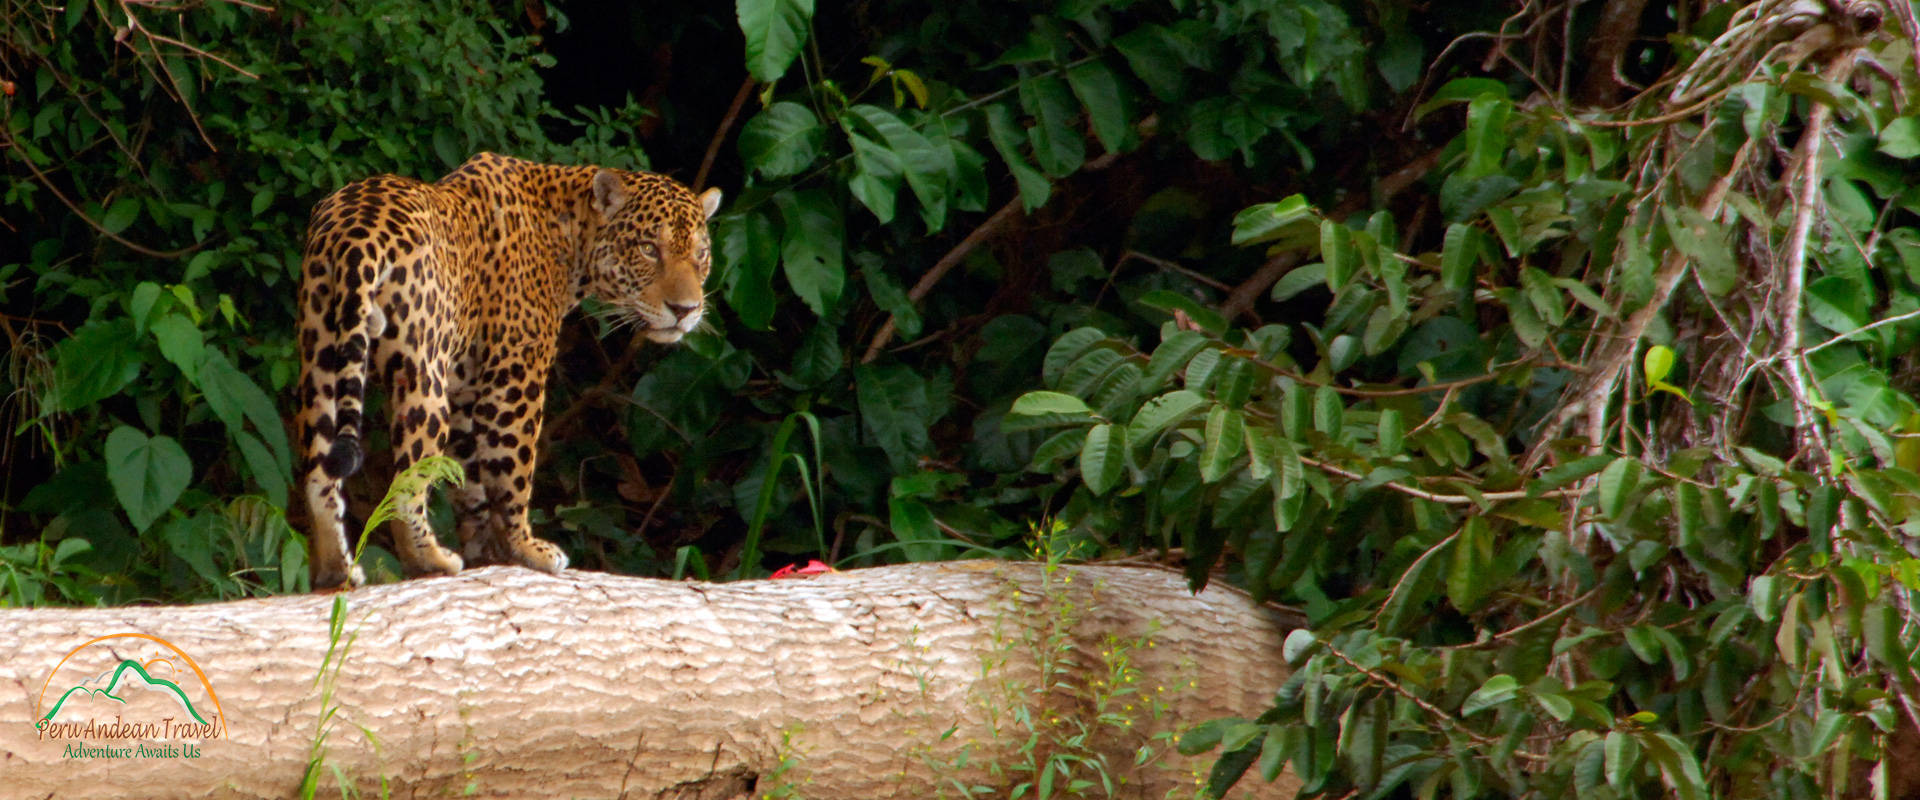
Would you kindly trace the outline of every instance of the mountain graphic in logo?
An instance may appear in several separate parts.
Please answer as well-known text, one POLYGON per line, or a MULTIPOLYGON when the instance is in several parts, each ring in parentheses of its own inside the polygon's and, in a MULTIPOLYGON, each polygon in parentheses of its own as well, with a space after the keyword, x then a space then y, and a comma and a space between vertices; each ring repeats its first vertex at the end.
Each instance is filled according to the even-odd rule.
MULTIPOLYGON (((209 724, 176 682, 152 676, 145 664, 129 659, 121 662, 108 671, 81 681, 64 692, 42 719, 51 723, 63 710, 83 705, 83 701, 99 698, 125 704, 135 692, 154 692, 168 698, 178 705, 183 713, 201 725, 209 724)), ((155 659, 148 664, 164 663, 171 668, 172 664, 165 659, 155 659)))

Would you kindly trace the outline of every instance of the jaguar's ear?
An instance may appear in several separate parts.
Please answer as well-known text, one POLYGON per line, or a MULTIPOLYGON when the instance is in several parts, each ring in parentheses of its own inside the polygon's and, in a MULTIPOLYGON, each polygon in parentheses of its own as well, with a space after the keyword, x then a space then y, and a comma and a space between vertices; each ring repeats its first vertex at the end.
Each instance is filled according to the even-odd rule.
POLYGON ((710 220, 717 212, 722 200, 722 191, 715 187, 708 189, 700 194, 699 198, 704 210, 705 217, 710 220))
POLYGON ((620 177, 612 171, 601 169, 594 174, 591 187, 593 209, 604 219, 608 218, 629 199, 629 194, 620 177))

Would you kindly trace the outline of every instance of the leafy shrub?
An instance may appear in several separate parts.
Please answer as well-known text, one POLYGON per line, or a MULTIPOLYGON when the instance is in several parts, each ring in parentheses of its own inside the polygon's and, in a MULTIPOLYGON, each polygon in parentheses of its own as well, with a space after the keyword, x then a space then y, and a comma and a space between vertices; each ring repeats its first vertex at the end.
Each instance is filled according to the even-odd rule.
MULTIPOLYGON (((1286 643, 1297 671, 1264 717, 1216 722, 1182 743, 1190 753, 1217 747, 1216 792, 1255 766, 1269 780, 1290 764, 1312 793, 1328 795, 1837 796, 1900 778, 1885 746, 1902 731, 1915 682, 1912 607, 1920 571, 1906 535, 1920 506, 1920 462, 1908 441, 1920 419, 1907 381, 1920 289, 1908 267, 1919 207, 1895 174, 1917 155, 1909 116, 1871 98, 1905 94, 1917 80, 1909 62, 1875 95, 1768 60, 1734 69, 1707 48, 1675 73, 1721 76, 1683 123, 1644 121, 1671 111, 1645 101, 1617 120, 1513 103, 1504 85, 1470 77, 1441 86, 1423 112, 1464 104, 1464 128, 1438 155, 1436 222, 1406 227, 1385 210, 1338 220, 1297 197, 1249 207, 1235 219, 1235 241, 1303 262, 1273 284, 1272 299, 1311 313, 1288 324, 1245 329, 1185 300, 1151 346, 1089 326, 1059 336, 1044 358, 1042 390, 1016 400, 1008 424, 1048 434, 1030 464, 1070 492, 1061 519, 1104 541, 1181 550, 1196 584, 1218 567, 1256 594, 1301 605, 1313 623, 1286 643)), ((1760 35, 1722 14, 1698 22, 1686 42, 1760 35)), ((1892 36, 1860 38, 1863 52, 1905 52, 1892 36)))

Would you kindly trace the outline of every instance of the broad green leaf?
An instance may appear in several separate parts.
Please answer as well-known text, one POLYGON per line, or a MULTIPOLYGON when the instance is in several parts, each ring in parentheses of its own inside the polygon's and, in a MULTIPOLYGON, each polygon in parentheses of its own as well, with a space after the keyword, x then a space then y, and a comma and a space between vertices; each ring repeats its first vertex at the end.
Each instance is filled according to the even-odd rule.
POLYGON ((1249 458, 1247 473, 1253 482, 1265 482, 1271 474, 1275 455, 1275 436, 1269 426, 1258 424, 1244 425, 1246 448, 1249 458))
POLYGON ((1555 692, 1536 692, 1533 696, 1534 700, 1556 720, 1564 722, 1572 718, 1575 712, 1575 706, 1565 695, 1555 692))
POLYGON ((1324 288, 1327 283, 1328 267, 1323 261, 1292 268, 1276 282, 1270 292, 1270 299, 1279 302, 1290 299, 1309 289, 1324 288))
POLYGON ((1282 658, 1289 664, 1297 667, 1301 665, 1305 658, 1314 651, 1319 643, 1317 639, 1311 631, 1305 628, 1296 628, 1288 633, 1283 643, 1282 658))
POLYGON ((1055 462, 1081 452, 1089 427, 1083 425, 1058 432, 1036 447, 1027 470, 1044 473, 1051 471, 1055 462))
POLYGON ((1470 717, 1479 712, 1510 701, 1518 695, 1519 683, 1513 676, 1505 674, 1496 674, 1487 680, 1463 702, 1460 713, 1464 717, 1470 717))
POLYGON ((825 130, 811 109, 802 104, 790 101, 780 101, 769 106, 742 126, 737 145, 744 165, 766 177, 775 178, 796 174, 810 166, 818 156, 825 140, 825 130))
POLYGON ((903 339, 910 339, 919 335, 924 324, 917 305, 900 285, 885 269, 883 263, 878 259, 869 260, 861 259, 861 272, 871 298, 880 308, 892 315, 896 330, 903 339))
POLYGON ((1127 60, 1132 70, 1160 100, 1169 101, 1177 100, 1183 92, 1185 64, 1179 54, 1174 35, 1167 29, 1158 25, 1146 24, 1113 39, 1113 45, 1127 60))
POLYGON ((1901 159, 1910 159, 1920 156, 1920 119, 1913 116, 1904 116, 1896 119, 1886 125, 1880 133, 1877 150, 1891 157, 1901 159))
POLYGON ((101 218, 101 227, 104 232, 110 235, 118 234, 126 230, 137 219, 140 208, 140 202, 132 197, 123 197, 113 201, 101 218))
POLYGON ((1244 449, 1244 418, 1239 411, 1216 404, 1209 414, 1205 429, 1204 445, 1201 453, 1200 472, 1203 482, 1214 483, 1225 477, 1244 449))
POLYGON ((838 304, 845 280, 842 246, 843 225, 839 207, 820 189, 780 192, 775 198, 783 216, 782 263, 788 282, 795 292, 818 317, 825 317, 838 304))
POLYGON ((1644 663, 1652 664, 1660 661, 1664 653, 1661 643, 1653 627, 1646 625, 1637 625, 1624 630, 1624 637, 1627 644, 1638 659, 1644 663))
POLYGON ((1650 387, 1662 381, 1670 374, 1675 362, 1674 352, 1669 348, 1663 345, 1654 345, 1649 347, 1643 358, 1643 370, 1647 384, 1650 387))
POLYGON ((1843 493, 1831 484, 1821 484, 1809 490, 1805 510, 1807 531, 1815 552, 1827 552, 1838 518, 1838 512, 1843 493))
POLYGON ((77 411, 119 392, 139 375, 141 367, 137 349, 133 345, 133 323, 122 317, 111 322, 94 322, 84 325, 70 338, 57 345, 48 355, 54 364, 52 409, 62 411, 77 411))
POLYGON ((1629 503, 1640 484, 1645 469, 1637 459, 1622 456, 1616 459, 1601 472, 1596 486, 1599 508, 1609 520, 1619 520, 1629 509, 1629 503))
POLYGON ((774 302, 771 280, 781 255, 781 237, 777 222, 768 213, 754 212, 724 215, 713 224, 713 235, 719 262, 716 266, 723 274, 727 302, 747 327, 756 330, 766 330, 773 316, 774 302))
POLYGON ((1344 405, 1341 401, 1337 391, 1331 386, 1323 385, 1315 389, 1313 396, 1313 428, 1330 437, 1339 438, 1344 428, 1344 405))
POLYGON ((1477 77, 1461 77, 1449 81, 1436 90, 1430 99, 1417 108, 1414 113, 1415 119, 1422 117, 1434 110, 1454 103, 1465 102, 1484 97, 1507 98, 1509 93, 1507 85, 1500 80, 1477 77))
POLYGON ((745 39, 746 64, 749 72, 759 81, 772 82, 784 75, 799 52, 808 34, 810 21, 814 11, 814 0, 736 0, 736 15, 745 39))
POLYGON ((803 336, 794 352, 792 364, 792 378, 800 384, 808 386, 815 386, 838 374, 845 362, 839 340, 839 328, 829 325, 815 325, 803 336))
POLYGON ((1469 102, 1466 128, 1464 134, 1466 162, 1459 174, 1468 178, 1480 177, 1498 172, 1501 168, 1508 149, 1508 121, 1514 104, 1504 95, 1483 94, 1474 97, 1469 102))
POLYGON ((137 285, 131 295, 129 303, 129 313, 134 321, 137 333, 146 333, 150 315, 161 295, 161 287, 152 281, 144 281, 137 285))
MULTIPOLYGON (((1174 374, 1185 368, 1193 356, 1208 344, 1208 339, 1197 331, 1183 330, 1176 331, 1166 338, 1153 352, 1143 378, 1143 385, 1150 391, 1156 390, 1168 384, 1174 374)), ((1140 437, 1134 436, 1133 441, 1141 441, 1140 437)))
POLYGON ((1079 109, 1066 82, 1050 75, 1040 75, 1022 82, 1019 93, 1023 107, 1037 122, 1026 131, 1038 164, 1047 175, 1058 178, 1067 176, 1078 170, 1085 159, 1084 140, 1077 128, 1079 109))
POLYGON ((1179 752, 1186 755, 1196 755, 1213 749, 1219 745, 1224 735, 1229 729, 1247 722, 1244 718, 1220 718, 1200 722, 1181 736, 1177 746, 1179 752))
POLYGON ((923 134, 909 126, 889 110, 868 104, 851 106, 842 122, 851 130, 855 127, 846 118, 856 119, 866 127, 878 133, 893 158, 893 164, 904 177, 920 205, 924 224, 929 232, 936 232, 944 226, 949 194, 949 177, 958 169, 952 149, 943 145, 938 147, 923 134))
POLYGON ((282 472, 274 454, 253 434, 243 431, 231 431, 230 436, 240 451, 250 473, 275 506, 284 508, 288 501, 288 476, 282 472))
POLYGON ((1521 279, 1524 291, 1531 305, 1548 326, 1559 327, 1565 322, 1566 308, 1564 296, 1550 274, 1536 267, 1527 267, 1522 270, 1521 279))
POLYGON ((1871 291, 1861 286, 1857 280, 1841 276, 1826 276, 1811 282, 1805 288, 1805 299, 1808 316, 1823 327, 1837 334, 1849 334, 1869 324, 1873 320, 1869 304, 1872 300, 1871 291))
POLYGON ((1381 606, 1378 629, 1384 634, 1391 635, 1405 628, 1412 619, 1414 613, 1433 599, 1433 584, 1442 563, 1440 556, 1448 551, 1446 547, 1432 547, 1425 552, 1410 565, 1396 582, 1381 606))
POLYGON ((1592 797, 1603 781, 1605 759, 1604 752, 1604 741, 1595 739, 1589 742, 1580 749, 1578 757, 1573 767, 1573 787, 1576 798, 1592 797))
POLYGON ((1117 483, 1124 470, 1127 450, 1127 429, 1102 422, 1089 430, 1080 453, 1079 464, 1083 481, 1095 496, 1100 496, 1117 483))
POLYGON ((881 225, 889 223, 894 219, 901 169, 897 154, 859 133, 850 131, 848 135, 854 156, 856 171, 848 180, 848 188, 855 198, 872 213, 881 225))
POLYGON ((1035 391, 1024 394, 1013 403, 1010 413, 1029 416, 1047 414, 1090 414, 1090 409, 1082 399, 1073 395, 1049 391, 1035 391))
POLYGON ((1231 244, 1241 246, 1274 240, 1286 236, 1300 236, 1318 230, 1317 216, 1304 196, 1295 194, 1278 201, 1250 206, 1235 214, 1231 244))
POLYGON ((1481 235, 1477 229, 1461 223, 1453 223, 1448 226, 1444 236, 1441 262, 1443 285, 1455 291, 1467 291, 1473 288, 1476 269, 1482 248, 1481 235))
POLYGON ((1353 232, 1344 226, 1329 219, 1320 222, 1320 247, 1322 259, 1326 265, 1326 280, 1329 289, 1337 293, 1350 282, 1358 265, 1358 259, 1353 250, 1353 232))
POLYGON ((1484 517, 1474 516, 1465 520, 1452 546, 1452 559, 1446 582, 1448 598, 1455 608, 1463 612, 1471 612, 1477 609, 1479 600, 1489 589, 1489 581, 1495 577, 1493 545, 1490 531, 1484 517))
POLYGON ((164 358, 177 367, 191 381, 197 381, 200 364, 207 352, 200 329, 186 316, 176 313, 168 313, 153 322, 150 329, 164 358))
POLYGON ((930 380, 904 364, 863 364, 855 369, 856 391, 863 428, 874 443, 887 453, 891 465, 897 474, 909 471, 930 447, 928 429, 936 420, 937 407, 929 392, 930 380))
POLYGON ((1350 710, 1342 730, 1342 735, 1345 745, 1342 749, 1348 767, 1356 784, 1362 787, 1371 787, 1379 782, 1389 731, 1389 712, 1393 704, 1391 700, 1376 695, 1370 701, 1358 702, 1350 710))
POLYGON ((1399 410, 1389 408, 1381 410, 1377 423, 1377 442, 1381 455, 1390 457, 1400 454, 1403 448, 1404 425, 1399 410))
POLYGON ((1609 731, 1605 738, 1605 772, 1607 783, 1617 791, 1626 792, 1630 787, 1634 768, 1637 766, 1640 755, 1640 746, 1632 735, 1621 731, 1609 731))
POLYGON ((1778 578, 1772 575, 1758 575, 1751 579, 1747 588, 1747 602, 1756 617, 1763 622, 1772 623, 1778 610, 1776 607, 1777 593, 1780 587, 1778 578))
POLYGON ((1092 397, 1106 377, 1127 358, 1110 347, 1096 347, 1089 350, 1074 361, 1061 376, 1058 389, 1083 397, 1092 397))
POLYGON ((1529 493, 1535 495, 1563 487, 1586 478, 1602 470, 1614 461, 1614 457, 1603 454, 1596 454, 1555 466, 1541 473, 1541 477, 1530 483, 1528 487, 1529 493))
POLYGON ((1528 347, 1539 347, 1544 343, 1548 335, 1548 328, 1530 301, 1518 290, 1505 287, 1494 290, 1495 297, 1499 298, 1508 311, 1508 319, 1516 336, 1528 347))
POLYGON ((144 531, 173 505, 192 480, 192 463, 183 448, 171 438, 163 435, 149 438, 144 432, 121 424, 108 435, 105 447, 107 474, 116 496, 136 530, 144 531))
POLYGON ((1106 334, 1098 328, 1080 327, 1061 335, 1050 347, 1043 360, 1042 374, 1044 384, 1058 388, 1066 371, 1090 349, 1106 338, 1106 334))
POLYGON ((1027 142, 1027 134, 1014 121, 1011 110, 1003 103, 986 106, 984 113, 988 122, 989 139, 1016 180, 1025 210, 1032 211, 1044 205, 1050 195, 1051 185, 1046 176, 1032 166, 1022 154, 1027 142))
POLYGON ((1187 363, 1184 378, 1184 384, 1189 390, 1202 391, 1208 387, 1223 358, 1221 349, 1203 349, 1195 354, 1187 363))
POLYGON ((1661 732, 1644 738, 1642 742, 1645 755, 1658 766, 1663 781, 1679 800, 1707 800, 1708 793, 1699 763, 1691 749, 1672 734, 1661 732))
POLYGON ((1207 402, 1203 397, 1189 390, 1181 389, 1148 400, 1129 423, 1128 440, 1136 444, 1149 443, 1169 426, 1177 425, 1207 402))
POLYGON ((1675 246, 1692 261, 1695 273, 1703 287, 1712 295, 1721 296, 1732 290, 1738 276, 1738 269, 1728 244, 1726 228, 1712 221, 1698 210, 1686 205, 1662 206, 1670 239, 1675 246))
POLYGON ((1129 149, 1134 139, 1129 105, 1120 83, 1111 69, 1104 62, 1095 60, 1080 64, 1067 71, 1067 79, 1074 94, 1081 102, 1087 111, 1094 133, 1107 153, 1117 153, 1129 149))
POLYGON ((944 549, 936 544, 944 539, 932 511, 918 500, 905 497, 890 497, 888 501, 889 511, 889 527, 896 538, 907 545, 902 549, 910 561, 919 562, 939 560, 944 549))
POLYGON ((251 423, 273 454, 284 476, 291 478, 291 456, 278 408, 273 399, 248 376, 237 368, 216 348, 207 348, 199 372, 199 386, 209 405, 231 432, 242 431, 243 421, 251 423))

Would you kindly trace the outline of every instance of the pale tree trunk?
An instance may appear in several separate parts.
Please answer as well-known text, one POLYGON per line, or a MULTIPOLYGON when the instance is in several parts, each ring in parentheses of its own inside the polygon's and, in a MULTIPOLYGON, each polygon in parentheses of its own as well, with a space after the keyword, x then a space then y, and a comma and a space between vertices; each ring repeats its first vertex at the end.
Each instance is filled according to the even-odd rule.
MULTIPOLYGON (((555 577, 515 567, 354 590, 346 598, 345 628, 326 674, 334 596, 301 596, 189 606, 0 611, 0 797, 291 797, 317 762, 322 796, 338 796, 337 774, 377 797, 383 781, 394 796, 874 798, 960 796, 959 786, 991 786, 981 797, 1005 796, 1051 760, 1096 783, 1083 796, 1104 796, 1103 776, 1118 796, 1159 798, 1174 789, 1190 795, 1216 754, 1183 759, 1169 736, 1211 718, 1260 714, 1288 673, 1278 656, 1282 639, 1297 622, 1218 584, 1194 596, 1179 575, 1141 567, 1060 567, 1048 577, 1037 564, 966 562, 880 568, 777 581, 695 585, 571 571, 555 577), (34 725, 79 673, 142 658, 155 679, 169 673, 197 708, 203 685, 214 691, 224 736, 194 739, 79 727, 79 720, 138 722, 157 713, 181 720, 180 705, 154 706, 161 691, 118 690, 120 701, 74 699, 47 730, 34 725), (123 631, 159 637, 189 656, 202 675, 147 653, 156 645, 138 636, 86 642, 123 631), (315 758, 316 731, 330 712, 322 756, 315 758), (1142 745, 1155 755, 1136 766, 1142 745)), ((1298 789, 1291 774, 1270 785, 1251 774, 1238 790, 1246 797, 1289 797, 1298 789)), ((1070 784, 1056 775, 1055 797, 1070 784)))

